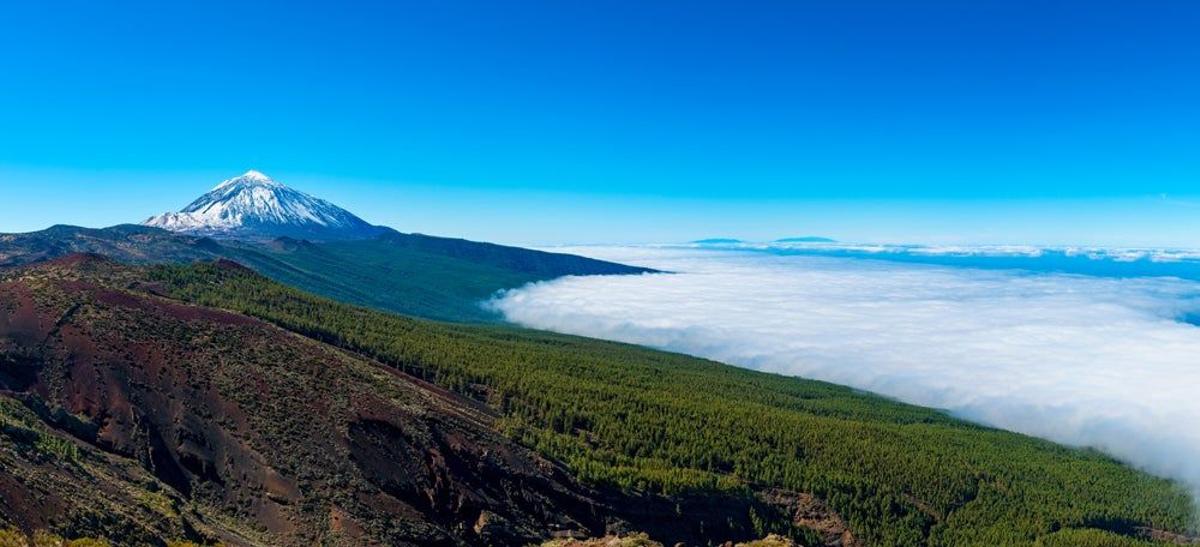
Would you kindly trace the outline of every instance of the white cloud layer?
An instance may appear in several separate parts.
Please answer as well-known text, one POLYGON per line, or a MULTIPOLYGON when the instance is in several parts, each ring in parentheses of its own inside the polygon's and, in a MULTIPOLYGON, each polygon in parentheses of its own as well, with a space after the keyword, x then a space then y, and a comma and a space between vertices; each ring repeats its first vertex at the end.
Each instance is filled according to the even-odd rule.
POLYGON ((795 251, 819 255, 843 253, 854 255, 876 255, 881 256, 898 255, 961 257, 1022 257, 1035 258, 1055 253, 1070 257, 1084 257, 1099 261, 1108 260, 1122 262, 1143 260, 1151 262, 1163 262, 1200 261, 1200 250, 1175 248, 1105 247, 1019 245, 953 245, 871 244, 832 242, 750 242, 736 241, 725 243, 692 243, 686 247, 706 249, 781 251, 795 251))
POLYGON ((1200 283, 1168 278, 1123 279, 912 265, 870 260, 689 249, 626 247, 580 247, 569 252, 677 272, 636 276, 573 277, 535 284, 503 294, 490 303, 512 321, 526 326, 646 345, 701 356, 736 365, 834 382, 880 393, 912 403, 947 409, 967 419, 1072 445, 1095 447, 1155 474, 1178 479, 1200 492, 1200 329, 1177 319, 1200 309, 1200 283))

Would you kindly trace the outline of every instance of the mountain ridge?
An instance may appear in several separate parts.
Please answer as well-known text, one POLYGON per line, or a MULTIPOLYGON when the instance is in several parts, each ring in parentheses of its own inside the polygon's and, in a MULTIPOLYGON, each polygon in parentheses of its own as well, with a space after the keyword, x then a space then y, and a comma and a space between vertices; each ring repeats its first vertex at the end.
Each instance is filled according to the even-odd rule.
POLYGON ((236 261, 279 282, 339 300, 393 312, 447 321, 492 322, 501 320, 497 314, 478 305, 497 291, 567 275, 617 275, 649 273, 654 270, 570 255, 467 240, 398 232, 390 229, 373 238, 318 241, 283 236, 268 240, 235 240, 173 232, 145 225, 127 224, 104 228, 90 228, 56 225, 41 231, 0 235, 0 268, 19 266, 79 252, 98 253, 131 264, 178 263, 224 259, 236 261))

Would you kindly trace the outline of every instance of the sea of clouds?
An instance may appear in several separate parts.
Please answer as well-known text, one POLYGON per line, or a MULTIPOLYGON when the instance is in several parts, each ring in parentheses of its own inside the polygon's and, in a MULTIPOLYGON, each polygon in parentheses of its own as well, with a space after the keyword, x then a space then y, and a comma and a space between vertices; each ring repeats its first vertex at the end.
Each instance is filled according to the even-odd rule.
POLYGON ((501 293, 488 304, 514 322, 525 326, 634 343, 691 354, 745 367, 829 381, 871 391, 916 404, 946 409, 967 419, 1076 446, 1093 446, 1150 472, 1179 480, 1200 493, 1200 328, 1181 320, 1200 311, 1200 282, 1162 277, 1118 278, 912 264, 856 258, 785 255, 766 252, 690 248, 584 247, 559 250, 673 272, 635 276, 568 277, 501 293))

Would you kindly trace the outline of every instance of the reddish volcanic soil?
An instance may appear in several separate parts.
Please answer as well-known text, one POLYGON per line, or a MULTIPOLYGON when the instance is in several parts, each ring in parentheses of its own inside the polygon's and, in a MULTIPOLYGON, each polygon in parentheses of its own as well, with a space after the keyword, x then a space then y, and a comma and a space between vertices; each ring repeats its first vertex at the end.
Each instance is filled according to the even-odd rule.
POLYGON ((494 429, 489 408, 379 364, 238 314, 172 302, 128 287, 140 287, 136 271, 92 255, 76 255, 8 275, 0 284, 0 397, 7 414, 32 416, 20 434, 6 430, 0 460, 11 473, 0 474, 0 519, 28 530, 46 528, 134 541, 188 538, 242 544, 520 545, 557 535, 597 536, 615 530, 648 530, 655 536, 698 541, 707 534, 747 535, 750 525, 742 519, 751 504, 765 504, 827 523, 831 534, 849 533, 835 516, 811 515, 813 504, 712 497, 672 499, 598 491, 578 485, 563 467, 503 438, 494 429), (39 453, 43 438, 61 439, 80 453, 73 458, 39 453), (86 485, 85 493, 73 494, 71 484, 86 485))

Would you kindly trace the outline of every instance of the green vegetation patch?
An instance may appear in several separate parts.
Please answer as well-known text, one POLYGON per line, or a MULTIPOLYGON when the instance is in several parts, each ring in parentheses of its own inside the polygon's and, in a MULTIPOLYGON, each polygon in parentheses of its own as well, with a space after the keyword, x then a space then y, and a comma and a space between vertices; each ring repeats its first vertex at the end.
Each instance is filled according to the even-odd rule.
POLYGON ((55 435, 45 429, 36 415, 16 401, 8 398, 0 398, 0 432, 18 448, 33 451, 43 457, 70 463, 78 461, 80 457, 80 450, 77 444, 65 437, 55 435))

